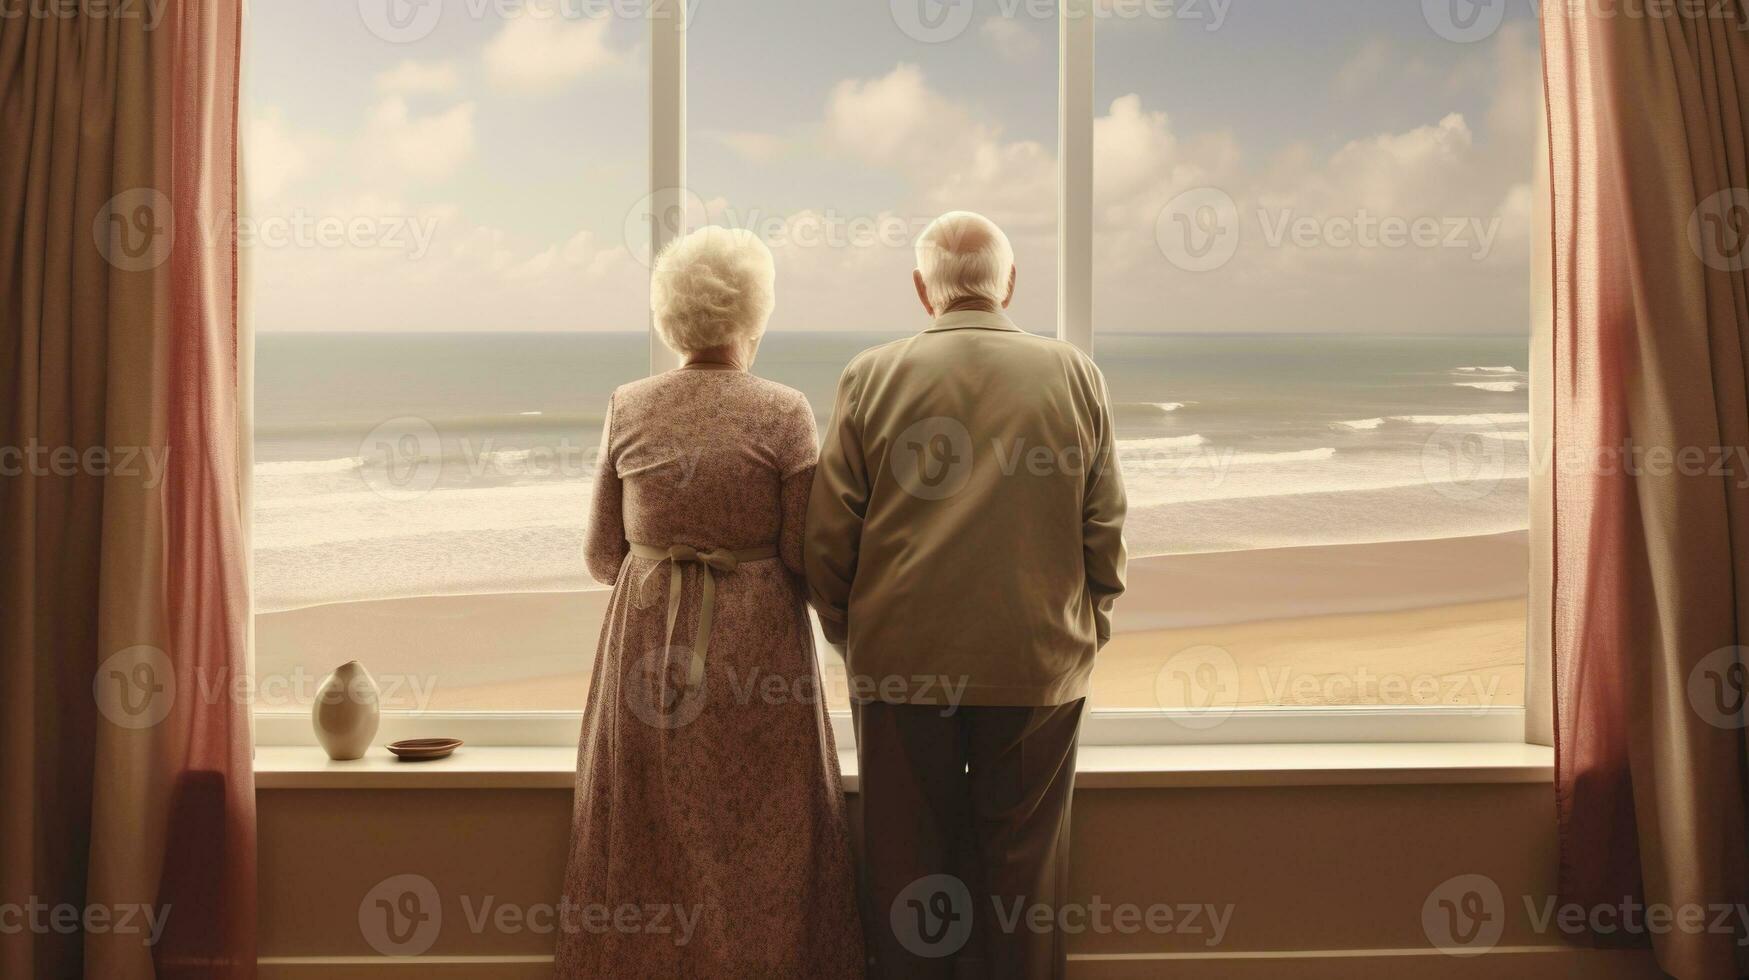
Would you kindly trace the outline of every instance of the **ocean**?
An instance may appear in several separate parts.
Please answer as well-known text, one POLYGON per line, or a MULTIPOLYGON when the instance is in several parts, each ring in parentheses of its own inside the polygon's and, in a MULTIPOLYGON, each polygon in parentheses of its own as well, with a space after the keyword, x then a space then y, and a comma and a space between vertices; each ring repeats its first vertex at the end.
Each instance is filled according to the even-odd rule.
MULTIPOLYGON (((582 527, 604 410, 613 387, 648 373, 647 333, 504 333, 262 334, 256 347, 255 538, 257 610, 267 612, 337 601, 404 596, 566 590, 592 587, 581 562, 582 527)), ((1522 336, 1437 336, 1100 334, 1097 358, 1107 377, 1132 511, 1126 537, 1132 556, 1467 536, 1523 529, 1528 514, 1528 339, 1522 336)), ((786 332, 767 335, 754 372, 802 390, 822 417, 829 412, 838 375, 851 356, 894 335, 786 332)))

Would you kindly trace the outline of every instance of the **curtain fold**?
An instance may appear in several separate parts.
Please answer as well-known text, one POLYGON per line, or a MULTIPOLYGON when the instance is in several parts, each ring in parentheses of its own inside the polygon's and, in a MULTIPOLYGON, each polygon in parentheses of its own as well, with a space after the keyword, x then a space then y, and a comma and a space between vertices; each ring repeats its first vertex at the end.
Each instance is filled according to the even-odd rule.
MULTIPOLYGON (((1715 910, 1749 901, 1742 648, 1749 609, 1749 372, 1743 341, 1749 330, 1749 21, 1742 0, 1627 8, 1594 0, 1573 0, 1544 6, 1545 71, 1549 110, 1553 310, 1553 539, 1551 609, 1562 899, 1588 909, 1636 903, 1715 910)), ((1651 933, 1662 967, 1682 980, 1726 980, 1749 970, 1737 917, 1721 930, 1709 914, 1704 926, 1651 933)), ((1643 941, 1646 935, 1597 935, 1603 943, 1643 941)))
POLYGON ((240 977, 254 974, 255 838, 247 690, 247 585, 241 459, 235 223, 240 0, 167 0, 158 4, 0 2, 0 795, 0 902, 79 912, 87 927, 0 933, 0 975, 24 977, 240 977))

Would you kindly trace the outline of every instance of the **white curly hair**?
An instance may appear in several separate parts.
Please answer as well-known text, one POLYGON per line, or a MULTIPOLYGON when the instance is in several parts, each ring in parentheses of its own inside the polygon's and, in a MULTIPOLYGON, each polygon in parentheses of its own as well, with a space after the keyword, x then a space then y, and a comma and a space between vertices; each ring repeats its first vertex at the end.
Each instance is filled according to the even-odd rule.
POLYGON ((775 305, 775 270, 772 252, 758 236, 746 230, 707 226, 669 244, 656 257, 651 276, 652 308, 656 328, 665 345, 682 355, 761 338, 775 305))

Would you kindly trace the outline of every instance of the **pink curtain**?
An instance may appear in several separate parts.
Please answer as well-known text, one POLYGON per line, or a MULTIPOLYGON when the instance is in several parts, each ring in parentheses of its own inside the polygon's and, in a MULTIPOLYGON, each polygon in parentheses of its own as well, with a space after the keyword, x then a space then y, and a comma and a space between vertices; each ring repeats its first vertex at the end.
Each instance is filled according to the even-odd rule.
POLYGON ((247 576, 239 394, 236 134, 241 7, 239 0, 170 0, 155 4, 0 2, 0 376, 0 797, 0 901, 75 911, 86 926, 0 933, 0 974, 9 977, 243 977, 255 971, 255 834, 247 688, 247 576))
MULTIPOLYGON (((1749 373, 1744 344, 1749 324, 1749 20, 1741 0, 1666 5, 1571 0, 1543 5, 1552 189, 1553 372, 1553 652, 1562 899, 1588 908, 1634 902, 1713 910, 1749 901, 1742 651, 1749 612, 1749 373)), ((1725 930, 1707 926, 1650 933, 1664 969, 1683 980, 1726 980, 1749 970, 1737 919, 1725 930)), ((1647 933, 1597 935, 1601 943, 1645 942, 1647 933)))

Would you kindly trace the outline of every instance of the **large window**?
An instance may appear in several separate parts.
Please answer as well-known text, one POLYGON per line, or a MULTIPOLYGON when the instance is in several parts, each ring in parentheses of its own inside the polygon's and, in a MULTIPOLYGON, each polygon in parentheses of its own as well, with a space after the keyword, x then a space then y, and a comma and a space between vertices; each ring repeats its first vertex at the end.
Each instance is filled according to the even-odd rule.
POLYGON ((1127 534, 1138 586, 1121 613, 1132 625, 1102 656, 1094 703, 1108 707, 1283 708, 1362 705, 1506 708, 1523 705, 1527 504, 1530 199, 1540 87, 1535 23, 1513 19, 1467 33, 1434 17, 1441 6, 1329 0, 1315 4, 1237 3, 1224 16, 1107 18, 1098 23, 1093 244, 1096 354, 1110 384, 1132 508, 1127 534))
POLYGON ((247 222, 257 336, 255 530, 259 704, 263 710, 300 709, 333 666, 358 658, 375 674, 390 710, 580 710, 589 674, 599 598, 581 564, 581 531, 603 413, 613 387, 648 373, 646 273, 624 231, 647 186, 647 41, 643 25, 574 5, 510 7, 450 2, 437 5, 260 3, 251 9, 247 222))
MULTIPOLYGON (((824 424, 844 365, 861 350, 923 329, 929 321, 912 288, 915 238, 942 211, 959 208, 985 212, 1010 234, 1020 274, 1010 315, 1024 328, 1043 335, 1056 333, 1057 19, 1004 17, 1000 0, 978 0, 940 11, 947 18, 934 28, 906 21, 888 4, 843 0, 772 0, 751 5, 704 0, 688 32, 688 184, 695 218, 754 231, 771 247, 778 265, 778 304, 755 369, 805 393, 824 424), (750 56, 755 51, 782 52, 775 58, 750 56)), ((826 692, 834 708, 849 708, 843 661, 826 652, 821 659, 826 692)))
MULTIPOLYGON (((780 302, 756 370, 803 391, 824 417, 842 366, 858 350, 925 325, 909 282, 917 231, 950 207, 984 211, 1010 232, 1020 266, 1015 321, 1093 349, 1109 381, 1131 498, 1132 585, 1094 679, 1092 740, 1506 737, 1522 700, 1528 437, 1528 245, 1539 87, 1534 23, 1510 5, 1379 4, 1365 0, 1313 4, 799 0, 603 3, 368 0, 339 10, 273 3, 252 11, 248 157, 257 356, 255 530, 261 710, 301 710, 323 673, 357 657, 382 681, 391 709, 494 714, 513 740, 574 739, 605 595, 587 580, 579 550, 602 414, 613 386, 668 365, 648 335, 647 264, 652 245, 706 221, 756 230, 777 254, 780 302)), ((828 658, 828 692, 842 708, 842 669, 828 658)))

